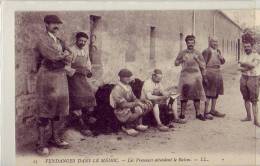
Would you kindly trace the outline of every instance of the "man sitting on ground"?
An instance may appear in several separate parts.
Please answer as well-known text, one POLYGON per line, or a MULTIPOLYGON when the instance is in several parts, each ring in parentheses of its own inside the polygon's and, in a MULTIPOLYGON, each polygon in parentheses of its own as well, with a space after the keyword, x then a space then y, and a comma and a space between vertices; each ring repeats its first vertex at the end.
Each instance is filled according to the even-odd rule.
POLYGON ((142 116, 149 112, 152 108, 152 104, 147 100, 141 100, 137 99, 132 90, 129 84, 131 80, 132 72, 127 69, 123 69, 117 74, 120 78, 120 80, 118 84, 114 87, 110 95, 110 104, 114 109, 114 113, 118 120, 123 124, 122 129, 126 133, 131 136, 135 136, 139 133, 138 132, 137 130, 142 131, 144 131, 149 127, 142 124, 142 116))
MULTIPOLYGON (((166 105, 168 100, 172 94, 169 92, 165 91, 161 83, 162 77, 162 71, 159 69, 155 69, 152 74, 152 77, 145 81, 142 90, 141 99, 145 99, 150 100, 153 104, 153 111, 154 117, 158 126, 158 129, 161 131, 168 131, 169 129, 170 128, 164 125, 163 125, 160 119, 160 109, 159 109, 161 105, 166 105)), ((178 118, 177 111, 173 108, 173 104, 171 104, 171 108, 170 109, 173 116, 174 120, 173 122, 182 124, 186 123, 186 121, 178 118)))

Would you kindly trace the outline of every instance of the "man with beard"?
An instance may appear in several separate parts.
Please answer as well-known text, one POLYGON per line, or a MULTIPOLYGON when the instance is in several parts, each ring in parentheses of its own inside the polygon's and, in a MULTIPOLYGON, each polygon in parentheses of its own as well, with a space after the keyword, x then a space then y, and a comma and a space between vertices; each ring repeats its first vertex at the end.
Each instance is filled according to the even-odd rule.
POLYGON ((225 63, 225 59, 224 58, 221 54, 221 52, 218 48, 218 41, 216 37, 211 37, 209 43, 209 48, 205 49, 202 53, 206 63, 206 75, 204 83, 204 88, 206 95, 207 99, 205 103, 205 110, 204 115, 206 119, 208 119, 212 120, 213 116, 218 117, 223 117, 226 115, 219 112, 215 109, 217 100, 219 95, 223 95, 224 91, 223 80, 222 75, 219 67, 225 63), (209 112, 208 106, 209 108, 210 100, 211 102, 211 109, 209 112))
POLYGON ((92 76, 91 69, 91 63, 89 55, 88 45, 87 43, 88 39, 88 35, 83 32, 78 32, 76 35, 76 42, 73 46, 69 47, 72 52, 72 58, 71 67, 76 71, 72 76, 68 78, 69 83, 70 109, 71 114, 70 119, 71 117, 71 123, 75 124, 78 129, 83 135, 88 136, 92 134, 87 124, 92 119, 89 115, 94 111, 94 107, 96 106, 96 102, 94 93, 90 84, 87 79, 92 76))
POLYGON ((254 117, 254 124, 259 127, 260 127, 260 125, 258 117, 258 103, 259 89, 260 69, 260 58, 258 54, 253 50, 253 47, 255 43, 254 38, 249 33, 245 33, 242 37, 242 39, 244 50, 246 54, 239 63, 240 63, 240 70, 242 74, 241 76, 240 83, 240 90, 244 100, 244 103, 247 114, 247 118, 240 120, 244 122, 247 121, 251 121, 251 106, 252 104, 252 108, 254 117))
POLYGON ((200 52, 194 49, 195 41, 195 36, 191 35, 187 35, 185 39, 186 44, 188 48, 184 50, 179 53, 175 61, 175 65, 177 66, 181 65, 183 67, 182 68, 179 80, 179 89, 181 96, 180 95, 181 105, 181 112, 180 117, 181 119, 185 119, 185 113, 187 105, 188 100, 193 100, 195 109, 196 111, 196 118, 200 120, 205 121, 205 117, 202 114, 200 110, 200 102, 201 100, 205 100, 205 93, 203 87, 202 80, 202 76, 204 76, 205 68, 205 62, 203 57, 200 52))
POLYGON ((68 143, 64 141, 61 137, 63 133, 67 116, 69 113, 69 103, 68 86, 66 73, 65 66, 67 62, 71 60, 68 50, 63 41, 57 37, 58 30, 62 22, 56 15, 46 15, 44 18, 44 22, 46 27, 46 31, 44 34, 40 34, 38 42, 36 44, 36 50, 39 54, 40 65, 38 71, 37 83, 38 103, 37 115, 38 129, 38 136, 37 153, 41 155, 49 155, 49 150, 47 146, 46 133, 47 126, 51 121, 52 136, 50 142, 51 143, 60 148, 68 148, 68 143))

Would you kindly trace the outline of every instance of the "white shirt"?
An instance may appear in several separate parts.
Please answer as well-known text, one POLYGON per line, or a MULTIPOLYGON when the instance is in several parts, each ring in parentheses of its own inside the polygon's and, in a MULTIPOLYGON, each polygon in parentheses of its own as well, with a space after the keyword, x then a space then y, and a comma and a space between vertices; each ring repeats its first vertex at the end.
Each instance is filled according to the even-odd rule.
POLYGON ((57 42, 57 38, 53 33, 49 32, 48 31, 49 36, 55 41, 56 44, 57 42))
POLYGON ((141 95, 141 99, 145 99, 152 100, 152 96, 151 98, 152 95, 158 96, 157 92, 158 93, 163 93, 164 90, 162 85, 161 83, 157 83, 153 82, 154 81, 150 78, 151 79, 146 80, 143 85, 141 95))
POLYGON ((258 53, 252 52, 252 53, 248 55, 244 55, 244 56, 241 60, 242 63, 248 63, 254 66, 255 67, 250 70, 243 72, 242 73, 243 75, 252 76, 260 76, 260 55, 258 53))

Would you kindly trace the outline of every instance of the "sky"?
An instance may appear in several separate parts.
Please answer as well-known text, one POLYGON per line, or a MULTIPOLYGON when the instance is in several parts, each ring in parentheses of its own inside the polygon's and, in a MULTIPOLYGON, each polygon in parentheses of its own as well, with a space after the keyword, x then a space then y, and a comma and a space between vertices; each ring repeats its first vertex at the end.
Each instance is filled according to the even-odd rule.
POLYGON ((223 12, 227 14, 230 18, 241 26, 244 27, 252 27, 256 24, 258 26, 260 26, 260 11, 259 9, 256 13, 255 10, 223 10, 223 12), (255 19, 256 16, 259 19, 255 19))

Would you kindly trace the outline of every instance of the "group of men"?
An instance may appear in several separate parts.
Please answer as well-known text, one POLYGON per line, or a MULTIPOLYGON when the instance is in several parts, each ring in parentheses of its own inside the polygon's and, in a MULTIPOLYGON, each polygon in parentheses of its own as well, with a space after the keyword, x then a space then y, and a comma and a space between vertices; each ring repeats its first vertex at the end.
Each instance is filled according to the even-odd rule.
MULTIPOLYGON (((88 35, 83 32, 78 32, 75 37, 77 41, 70 47, 57 37, 57 33, 62 22, 56 15, 47 15, 44 19, 46 32, 39 36, 39 40, 36 44, 36 49, 39 54, 39 66, 37 83, 38 101, 38 134, 37 152, 41 155, 49 155, 48 142, 60 148, 68 148, 69 144, 61 138, 69 115, 69 121, 78 123, 80 132, 85 135, 90 135, 91 133, 87 126, 93 119, 89 118, 91 113, 96 105, 95 96, 86 78, 92 76, 91 69, 91 62, 88 53, 88 35), (46 129, 49 123, 51 124, 52 136, 50 140, 46 138, 46 129)), ((179 53, 175 61, 176 66, 182 66, 178 88, 179 98, 181 102, 181 111, 180 116, 174 107, 173 103, 169 104, 169 100, 176 94, 171 91, 166 91, 163 87, 161 83, 163 75, 162 70, 155 68, 150 79, 145 80, 142 88, 140 100, 135 96, 130 85, 133 73, 127 69, 121 69, 118 75, 120 80, 111 91, 110 98, 110 104, 118 121, 122 124, 122 130, 131 136, 135 136, 141 131, 146 131, 149 127, 143 124, 142 119, 147 113, 152 112, 159 131, 168 131, 170 128, 162 123, 160 117, 160 106, 165 105, 169 107, 170 115, 174 117, 172 123, 178 123, 182 124, 186 123, 185 113, 188 100, 193 100, 196 113, 196 118, 203 121, 207 120, 211 120, 215 117, 223 117, 226 115, 216 110, 216 103, 219 95, 224 93, 223 82, 220 67, 226 62, 218 47, 218 42, 216 37, 210 39, 208 48, 201 53, 194 48, 195 44, 195 37, 189 34, 185 39, 187 48, 179 53), (200 105, 201 101, 205 101, 205 109, 201 112, 200 105), (210 100, 211 102, 211 107, 209 110, 210 100)), ((253 47, 254 43, 251 35, 242 37, 246 54, 245 60, 240 61, 242 74, 240 88, 244 99, 247 112, 247 118, 242 121, 251 121, 251 115, 250 104, 252 103, 254 114, 254 119, 255 125, 260 126, 257 116, 257 104, 259 89, 259 55, 253 52, 253 47)))

